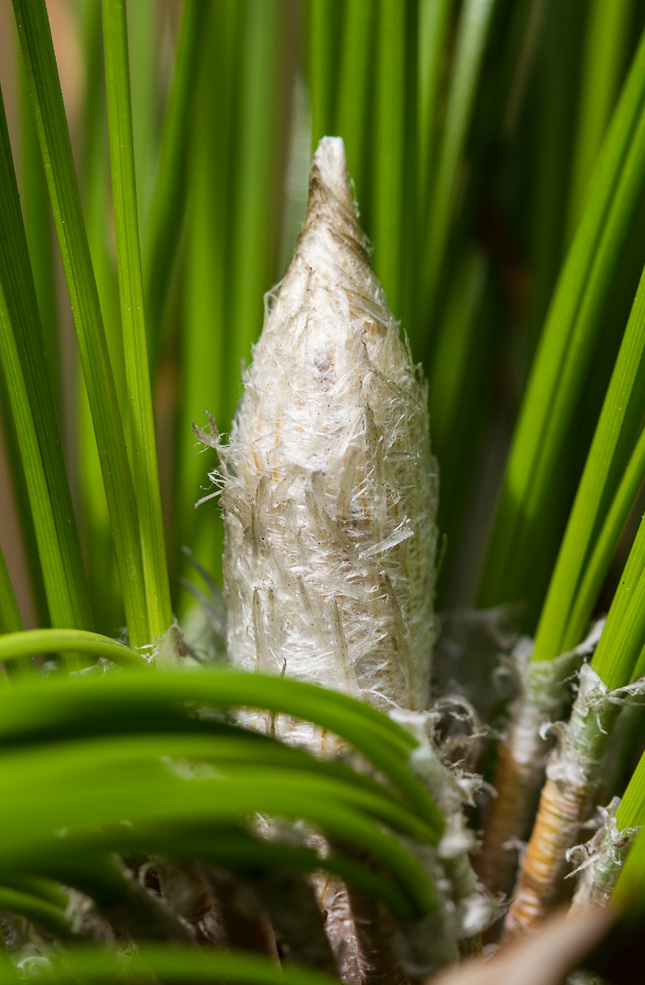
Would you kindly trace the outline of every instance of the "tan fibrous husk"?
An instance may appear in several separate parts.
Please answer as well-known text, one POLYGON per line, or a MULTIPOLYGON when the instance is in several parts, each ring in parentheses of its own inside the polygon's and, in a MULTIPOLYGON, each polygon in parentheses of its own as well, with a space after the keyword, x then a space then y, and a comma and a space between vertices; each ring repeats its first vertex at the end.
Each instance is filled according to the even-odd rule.
POLYGON ((505 924, 505 938, 509 939, 527 929, 536 921, 545 917, 557 897, 567 869, 567 854, 576 843, 581 826, 588 817, 599 782, 609 735, 619 711, 624 704, 642 700, 645 695, 645 683, 642 679, 622 688, 610 690, 590 663, 581 667, 579 689, 568 724, 561 731, 561 738, 547 765, 547 781, 542 791, 539 809, 505 924))
MULTIPOLYGON (((306 217, 293 259, 282 282, 266 298, 266 318, 227 445, 217 440, 221 468, 210 477, 220 486, 225 525, 224 580, 228 612, 228 648, 231 661, 239 667, 295 677, 349 693, 380 707, 426 708, 429 700, 430 661, 434 635, 433 608, 436 538, 437 468, 430 452, 426 386, 388 308, 385 294, 372 268, 351 190, 341 138, 322 139, 313 159, 306 217)), ((307 727, 279 722, 279 735, 313 743, 307 727)))
POLYGON ((553 726, 563 713, 570 694, 570 678, 576 671, 584 657, 592 654, 605 624, 602 618, 596 622, 585 640, 578 646, 552 660, 531 661, 532 643, 525 637, 520 639, 513 653, 519 693, 512 707, 509 728, 498 749, 493 784, 497 795, 488 804, 485 819, 482 852, 476 863, 478 874, 493 893, 508 892, 511 888, 516 867, 517 845, 527 837, 536 811, 546 763, 554 738, 553 726))

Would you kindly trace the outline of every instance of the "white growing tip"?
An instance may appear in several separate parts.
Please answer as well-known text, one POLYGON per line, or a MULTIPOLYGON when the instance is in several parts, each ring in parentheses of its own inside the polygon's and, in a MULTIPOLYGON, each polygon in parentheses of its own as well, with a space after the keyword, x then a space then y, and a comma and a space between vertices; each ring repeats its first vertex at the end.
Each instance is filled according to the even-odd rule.
POLYGON ((344 201, 348 207, 353 208, 353 202, 343 139, 339 137, 323 137, 320 142, 312 160, 312 166, 318 169, 322 181, 336 196, 340 201, 344 201))
POLYGON ((307 212, 295 254, 282 282, 267 296, 266 315, 228 445, 220 445, 221 471, 212 478, 223 483, 221 501, 225 522, 224 579, 229 612, 228 644, 231 661, 238 666, 292 676, 348 692, 378 706, 423 709, 428 703, 433 627, 433 597, 435 572, 437 473, 430 451, 425 384, 401 337, 371 263, 351 189, 342 139, 325 136, 313 156, 307 212))

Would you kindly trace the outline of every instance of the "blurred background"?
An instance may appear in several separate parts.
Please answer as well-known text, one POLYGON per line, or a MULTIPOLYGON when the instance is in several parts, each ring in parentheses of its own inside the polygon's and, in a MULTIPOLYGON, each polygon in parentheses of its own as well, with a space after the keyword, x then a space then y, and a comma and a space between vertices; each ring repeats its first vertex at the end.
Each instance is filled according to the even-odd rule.
MULTIPOLYGON (((226 434, 241 391, 241 367, 262 327, 264 293, 282 277, 304 216, 311 150, 325 133, 343 136, 364 227, 373 245, 373 264, 429 380, 432 441, 441 472, 440 526, 445 547, 438 589, 439 609, 512 601, 516 598, 490 598, 479 584, 513 425, 559 268, 583 209, 586 189, 615 102, 645 21, 645 2, 635 0, 186 0, 128 0, 135 147, 150 359, 153 377, 167 549, 175 611, 185 619, 193 601, 182 582, 187 570, 184 545, 219 579, 222 528, 214 502, 192 505, 209 492, 215 453, 198 448, 190 428, 210 411, 226 434)), ((10 0, 0 0, 0 71, 50 366, 65 443, 65 452, 90 580, 98 631, 113 635, 124 622, 104 494, 29 99, 26 93, 10 0)), ((113 367, 122 402, 124 392, 110 186, 99 0, 47 0, 113 367)), ((622 258, 605 306, 590 369, 559 462, 548 514, 540 522, 528 580, 515 592, 525 603, 525 629, 534 627, 645 257, 645 211, 642 205, 623 246, 622 258)), ((0 538, 26 627, 49 624, 12 418, 1 382, 0 538)))

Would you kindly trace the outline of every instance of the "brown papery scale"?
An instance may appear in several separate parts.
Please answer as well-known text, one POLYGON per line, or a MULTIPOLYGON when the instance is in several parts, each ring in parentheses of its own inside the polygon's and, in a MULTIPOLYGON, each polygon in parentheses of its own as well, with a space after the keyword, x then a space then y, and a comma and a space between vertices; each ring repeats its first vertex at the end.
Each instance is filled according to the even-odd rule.
MULTIPOLYGON (((211 478, 222 487, 220 500, 225 520, 224 582, 228 611, 228 649, 231 662, 241 668, 285 675, 340 690, 386 710, 395 707, 419 710, 428 707, 431 655, 434 637, 433 602, 435 576, 437 468, 430 451, 426 385, 388 308, 385 294, 374 272, 353 199, 342 139, 325 137, 313 157, 306 217, 293 259, 282 282, 267 295, 264 328, 244 380, 245 388, 227 445, 216 439, 221 465, 211 478)), ((312 727, 279 719, 277 730, 282 737, 318 746, 319 739, 312 727)))

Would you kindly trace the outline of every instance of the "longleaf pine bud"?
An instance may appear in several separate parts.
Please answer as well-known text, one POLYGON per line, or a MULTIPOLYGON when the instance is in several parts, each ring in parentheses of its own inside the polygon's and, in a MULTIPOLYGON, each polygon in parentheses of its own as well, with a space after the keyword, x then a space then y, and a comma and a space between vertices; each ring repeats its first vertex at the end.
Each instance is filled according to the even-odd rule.
POLYGON ((426 385, 389 310, 383 289, 373 270, 351 190, 342 139, 324 137, 313 157, 306 216, 293 259, 282 282, 267 295, 265 324, 254 353, 228 444, 217 443, 222 466, 212 477, 223 485, 220 501, 225 521, 224 585, 228 608, 228 646, 231 663, 242 668, 282 674, 341 690, 384 709, 396 706, 419 710, 428 707, 433 627, 436 539, 437 468, 430 451, 426 385))

